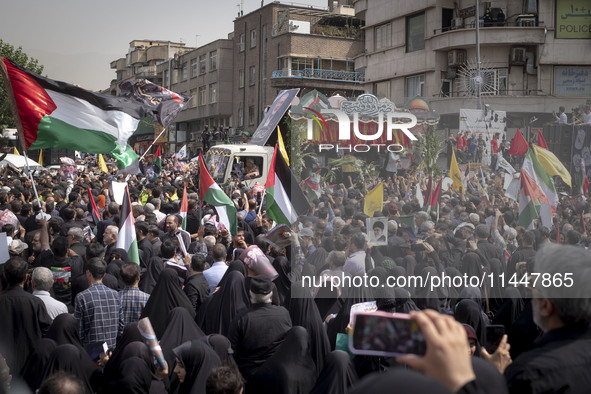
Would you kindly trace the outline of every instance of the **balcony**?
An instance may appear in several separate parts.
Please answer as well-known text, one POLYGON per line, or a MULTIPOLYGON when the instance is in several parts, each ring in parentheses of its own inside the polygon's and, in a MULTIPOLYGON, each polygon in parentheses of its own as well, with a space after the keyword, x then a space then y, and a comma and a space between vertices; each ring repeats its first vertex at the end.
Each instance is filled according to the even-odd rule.
POLYGON ((306 79, 310 79, 328 81, 343 82, 359 84, 364 81, 364 74, 357 72, 346 71, 328 70, 307 68, 303 70, 279 70, 273 71, 272 76, 273 79, 289 78, 306 79))
POLYGON ((145 78, 156 77, 157 75, 157 70, 156 66, 144 66, 136 68, 136 71, 134 75, 136 77, 145 78))

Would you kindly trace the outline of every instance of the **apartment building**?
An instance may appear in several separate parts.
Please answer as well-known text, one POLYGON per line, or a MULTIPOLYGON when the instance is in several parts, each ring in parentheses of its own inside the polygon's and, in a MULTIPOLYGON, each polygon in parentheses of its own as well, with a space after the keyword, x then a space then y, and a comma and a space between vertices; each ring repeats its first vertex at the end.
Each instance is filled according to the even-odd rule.
POLYGON ((363 92, 363 74, 355 70, 354 58, 363 51, 363 42, 362 21, 355 17, 353 8, 345 1, 340 2, 329 2, 332 11, 307 7, 301 7, 282 4, 275 2, 268 4, 246 15, 240 15, 234 22, 234 48, 233 127, 239 130, 254 131, 262 119, 266 108, 271 104, 279 91, 283 89, 300 88, 300 96, 314 89, 330 96, 336 93, 346 97, 355 96, 363 92))
POLYGON ((477 14, 475 0, 422 0, 394 2, 387 0, 354 0, 355 15, 365 21, 365 51, 354 59, 356 70, 365 74, 364 89, 370 93, 389 98, 399 105, 417 95, 427 98, 433 107, 441 116, 440 128, 458 130, 459 109, 487 106, 495 110, 507 111, 507 126, 510 136, 518 127, 541 126, 552 119, 551 113, 563 105, 568 110, 581 104, 591 95, 591 37, 589 7, 588 1, 540 0, 515 0, 479 1, 477 14), (479 26, 480 74, 476 73, 476 22, 479 26), (484 18, 485 9, 490 9, 491 19, 484 18), (476 94, 479 89, 481 98, 480 103, 476 94))

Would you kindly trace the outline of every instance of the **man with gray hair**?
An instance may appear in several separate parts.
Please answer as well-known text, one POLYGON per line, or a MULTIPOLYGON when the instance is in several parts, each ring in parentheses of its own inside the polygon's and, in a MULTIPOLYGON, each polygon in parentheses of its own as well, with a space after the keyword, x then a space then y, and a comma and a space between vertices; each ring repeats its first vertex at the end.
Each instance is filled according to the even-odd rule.
POLYGON ((540 275, 534 283, 537 276, 531 275, 533 320, 545 334, 536 341, 533 349, 521 354, 508 366, 504 373, 510 393, 537 392, 562 392, 579 393, 588 392, 591 385, 591 330, 589 326, 591 322, 591 264, 591 253, 584 249, 572 246, 549 245, 544 247, 543 253, 536 254, 534 272, 540 275))
POLYGON ((45 305, 48 314, 52 321, 59 315, 63 313, 68 313, 68 309, 65 304, 51 297, 49 291, 52 287, 54 282, 53 275, 50 269, 43 267, 38 267, 33 270, 32 279, 33 295, 41 299, 45 305))
POLYGON ((289 312, 283 307, 273 305, 271 301, 273 293, 271 280, 267 276, 259 275, 251 278, 250 291, 251 307, 233 320, 229 328, 228 337, 235 352, 237 365, 245 379, 249 379, 264 362, 272 356, 283 341, 287 332, 291 329, 292 324, 289 312))
POLYGON ((68 230, 67 234, 67 238, 69 243, 69 248, 73 251, 79 256, 83 257, 86 253, 86 248, 83 244, 84 238, 84 230, 77 227, 73 227, 68 230))

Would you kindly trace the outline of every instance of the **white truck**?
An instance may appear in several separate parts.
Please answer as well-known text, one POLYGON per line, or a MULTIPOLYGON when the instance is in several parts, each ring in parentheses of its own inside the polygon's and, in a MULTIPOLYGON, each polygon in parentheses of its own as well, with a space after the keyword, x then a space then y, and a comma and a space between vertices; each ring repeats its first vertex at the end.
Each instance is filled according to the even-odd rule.
POLYGON ((233 181, 240 182, 249 187, 253 187, 257 183, 265 185, 274 151, 274 147, 248 144, 223 144, 211 147, 207 152, 205 158, 205 163, 210 173, 216 182, 221 185, 233 181), (259 176, 249 179, 244 179, 244 171, 247 159, 251 159, 258 168, 259 172, 259 176))

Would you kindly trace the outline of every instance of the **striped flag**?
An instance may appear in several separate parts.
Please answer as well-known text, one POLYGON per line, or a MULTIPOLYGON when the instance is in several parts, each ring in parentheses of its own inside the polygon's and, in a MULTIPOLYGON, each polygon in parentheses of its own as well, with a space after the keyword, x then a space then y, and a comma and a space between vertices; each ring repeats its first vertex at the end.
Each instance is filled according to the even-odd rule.
POLYGON ((186 230, 187 223, 188 203, 187 193, 186 182, 184 185, 183 196, 181 202, 180 211, 180 215, 182 219, 182 230, 186 230))
POLYGON ((121 207, 119 231, 116 246, 117 248, 121 248, 127 251, 129 259, 129 261, 139 264, 139 255, 133 215, 130 197, 129 194, 128 188, 126 185, 121 207))
POLYGON ((554 181, 538 161, 535 155, 530 148, 525 155, 522 167, 527 173, 530 178, 538 185, 548 200, 553 212, 558 204, 558 195, 555 188, 554 181))
POLYGON ((439 206, 440 206, 439 202, 442 183, 443 178, 441 178, 432 192, 427 206, 426 209, 427 213, 428 213, 433 210, 435 210, 437 214, 437 221, 439 218, 439 206))
POLYGON ((9 98, 16 104, 17 112, 14 116, 20 118, 23 128, 18 130, 25 149, 59 148, 71 149, 91 153, 108 153, 117 159, 119 168, 126 167, 139 158, 128 145, 127 141, 137 128, 141 119, 149 114, 145 106, 130 99, 92 92, 76 86, 46 78, 25 69, 3 57, 0 68, 3 72, 9 98))
POLYGON ((313 201, 321 197, 322 191, 320 185, 321 177, 318 171, 314 173, 304 180, 306 187, 306 194, 309 201, 313 201))
POLYGON ((542 190, 530 176, 526 170, 522 168, 520 177, 521 187, 519 194, 519 212, 518 225, 530 229, 534 228, 533 223, 534 219, 540 216, 542 225, 552 229, 552 208, 548 199, 544 194, 542 190))
POLYGON ((426 212, 428 207, 430 202, 432 191, 432 180, 431 176, 429 176, 426 189, 424 200, 424 205, 421 207, 424 208, 426 212))
POLYGON ((278 147, 276 144, 265 186, 265 206, 267 214, 278 224, 283 224, 290 225, 296 221, 299 214, 305 213, 310 207, 293 174, 287 165, 281 154, 278 154, 278 147))
POLYGON ((87 186, 88 193, 92 208, 91 215, 93 218, 95 225, 100 221, 100 214, 93 196, 90 186, 87 186))
POLYGON ((229 230, 232 235, 236 235, 237 231, 237 211, 235 206, 231 199, 224 192, 211 176, 200 152, 199 157, 200 170, 199 173, 199 196, 200 200, 214 206, 222 224, 229 230))
POLYGON ((286 150, 285 147, 281 132, 279 126, 277 126, 278 134, 278 144, 280 151, 288 166, 290 165, 289 158, 286 150))

